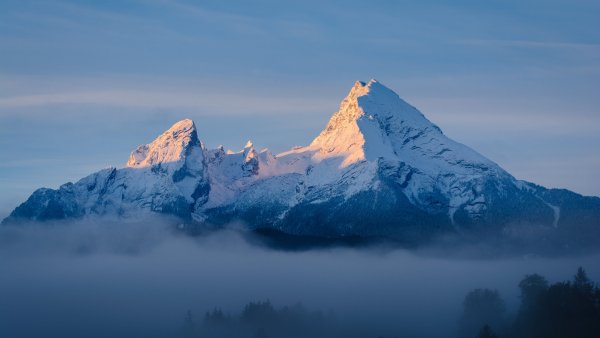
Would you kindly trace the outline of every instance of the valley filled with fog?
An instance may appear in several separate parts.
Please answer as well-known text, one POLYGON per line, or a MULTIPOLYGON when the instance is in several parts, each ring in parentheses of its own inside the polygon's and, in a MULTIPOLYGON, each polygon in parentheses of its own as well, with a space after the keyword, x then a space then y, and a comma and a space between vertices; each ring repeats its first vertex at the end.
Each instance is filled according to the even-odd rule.
POLYGON ((455 337, 465 295, 471 290, 482 287, 497 290, 504 301, 509 316, 517 311, 519 300, 518 282, 527 274, 537 273, 546 277, 550 283, 571 279, 579 266, 583 266, 592 280, 600 280, 599 255, 544 258, 524 255, 507 255, 500 258, 481 258, 473 252, 448 258, 428 251, 409 251, 386 246, 326 247, 292 251, 271 249, 248 242, 249 235, 237 230, 226 230, 192 238, 166 227, 167 222, 145 220, 138 223, 122 223, 109 221, 61 223, 0 228, 0 319, 0 336, 11 337, 53 336, 120 337, 174 337, 183 324, 188 310, 196 322, 201 322, 205 313, 217 307, 235 316, 248 302, 269 300, 275 308, 302 303, 307 309, 334 313, 340 322, 349 323, 365 336, 455 337))

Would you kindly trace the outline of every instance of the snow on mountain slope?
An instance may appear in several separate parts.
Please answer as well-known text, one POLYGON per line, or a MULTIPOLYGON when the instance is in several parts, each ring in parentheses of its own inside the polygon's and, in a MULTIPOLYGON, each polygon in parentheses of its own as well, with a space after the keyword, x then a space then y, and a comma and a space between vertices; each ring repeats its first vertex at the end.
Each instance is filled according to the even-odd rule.
MULTIPOLYGON (((142 168, 151 166, 157 164, 161 164, 177 163, 185 159, 186 155, 190 155, 186 151, 191 151, 192 147, 200 144, 194 123, 191 119, 185 119, 176 123, 169 129, 162 134, 149 144, 140 146, 132 152, 127 163, 127 167, 134 168, 142 168)), ((198 158, 200 163, 202 158, 198 158)))
MULTIPOLYGON (((61 186, 58 190, 40 189, 13 212, 6 222, 28 219, 38 220, 111 215, 126 217, 142 212, 156 212, 174 215, 190 222, 215 225, 241 220, 251 228, 268 227, 294 234, 333 236, 396 236, 419 239, 435 232, 460 232, 484 228, 503 228, 517 224, 538 224, 543 226, 560 227, 564 202, 548 201, 553 195, 539 187, 517 180, 493 162, 469 148, 448 138, 418 110, 403 100, 396 93, 373 79, 367 83, 357 81, 323 131, 307 147, 298 147, 274 156, 267 150, 257 151, 250 140, 240 151, 226 151, 221 147, 209 150, 200 142, 194 123, 188 119, 178 122, 152 142, 133 151, 125 168, 102 170, 79 181, 61 186)), ((587 211, 595 215, 594 206, 587 211)))
POLYGON ((347 181, 345 194, 346 198, 358 192, 375 188, 381 183, 377 178, 380 169, 385 168, 391 173, 402 168, 405 176, 399 178, 406 186, 403 191, 412 203, 427 207, 432 194, 442 193, 446 200, 440 202, 448 205, 448 216, 452 220, 454 212, 461 206, 470 203, 467 209, 471 216, 477 217, 485 206, 485 197, 482 193, 484 184, 491 178, 511 184, 518 184, 511 176, 494 163, 471 149, 449 139, 419 111, 404 101, 395 93, 375 80, 365 83, 357 81, 348 95, 341 103, 339 111, 334 114, 327 126, 308 147, 300 148, 278 155, 279 159, 293 167, 295 172, 303 172, 309 165, 311 169, 307 176, 307 183, 313 186, 333 184, 345 176, 347 181), (349 180, 347 176, 350 172, 359 174, 352 174, 349 180))

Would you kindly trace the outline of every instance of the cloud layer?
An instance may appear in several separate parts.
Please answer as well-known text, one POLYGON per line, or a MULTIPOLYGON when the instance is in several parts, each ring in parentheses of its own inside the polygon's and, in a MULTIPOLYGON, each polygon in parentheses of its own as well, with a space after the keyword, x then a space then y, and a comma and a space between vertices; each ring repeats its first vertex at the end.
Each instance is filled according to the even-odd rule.
POLYGON ((538 272, 552 281, 569 279, 579 265, 586 267, 592 279, 598 280, 600 272, 596 264, 598 257, 575 257, 560 259, 547 259, 522 257, 498 260, 458 259, 421 255, 400 250, 336 248, 295 252, 273 251, 249 245, 239 233, 226 231, 202 238, 182 237, 172 233, 160 221, 146 220, 139 223, 119 223, 107 221, 95 223, 56 224, 39 228, 0 228, 0 259, 3 263, 3 272, 0 278, 1 317, 0 334, 13 337, 52 336, 163 336, 170 334, 180 326, 188 309, 200 318, 204 312, 218 306, 229 312, 238 311, 246 302, 270 299, 277 307, 301 302, 310 309, 332 310, 344 320, 369 327, 374 334, 410 333, 433 337, 447 337, 449 332, 454 332, 463 297, 470 289, 484 287, 498 289, 512 311, 518 303, 517 283, 527 273, 538 272))

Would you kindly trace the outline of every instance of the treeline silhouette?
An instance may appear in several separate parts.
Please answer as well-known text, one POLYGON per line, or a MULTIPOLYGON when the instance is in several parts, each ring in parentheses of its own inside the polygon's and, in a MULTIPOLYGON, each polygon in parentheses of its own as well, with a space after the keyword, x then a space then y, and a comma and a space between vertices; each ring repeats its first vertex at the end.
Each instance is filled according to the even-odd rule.
POLYGON ((251 302, 246 305, 239 315, 230 315, 217 308, 206 313, 198 322, 189 310, 185 317, 184 324, 177 337, 184 338, 200 337, 223 338, 302 338, 312 337, 316 338, 323 337, 364 337, 381 338, 381 336, 358 335, 347 327, 343 327, 333 312, 309 311, 299 303, 293 306, 287 306, 277 309, 267 300, 262 302, 251 302))
POLYGON ((600 288, 592 281, 588 277, 584 269, 579 268, 572 281, 559 282, 550 285, 544 277, 537 274, 527 275, 519 283, 521 305, 516 315, 511 318, 507 313, 505 304, 497 291, 486 289, 477 289, 470 292, 466 295, 463 305, 464 310, 460 319, 458 337, 465 338, 600 338, 600 288))
MULTIPOLYGON (((590 280, 583 268, 579 268, 572 281, 566 281, 549 284, 545 277, 537 274, 526 275, 518 284, 520 291, 520 305, 516 313, 510 314, 499 292, 495 290, 485 289, 476 289, 469 292, 463 301, 463 311, 458 323, 458 333, 448 332, 447 337, 468 338, 600 338, 600 287, 590 280)), ((216 308, 197 319, 188 310, 181 329, 176 336, 180 338, 206 337, 215 338, 339 338, 384 338, 380 333, 372 332, 382 328, 372 328, 360 331, 350 321, 338 319, 333 312, 310 311, 300 304, 277 309, 268 301, 247 303, 238 315, 231 315, 216 308)), ((416 324, 419 325, 435 325, 435 322, 416 324)), ((401 334, 396 337, 405 337, 401 334)))

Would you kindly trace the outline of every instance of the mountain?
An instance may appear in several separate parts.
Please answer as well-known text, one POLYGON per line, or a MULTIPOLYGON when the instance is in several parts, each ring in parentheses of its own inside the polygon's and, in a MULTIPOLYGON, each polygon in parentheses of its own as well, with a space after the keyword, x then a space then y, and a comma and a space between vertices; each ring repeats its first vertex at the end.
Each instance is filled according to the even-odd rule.
POLYGON ((175 216, 188 225, 211 228, 224 226, 232 222, 240 222, 250 229, 268 229, 291 235, 326 237, 385 237, 416 243, 446 234, 469 236, 473 234, 541 239, 552 242, 562 237, 577 238, 574 243, 597 240, 600 226, 600 198, 583 196, 566 190, 550 189, 516 179, 498 165, 470 148, 450 139, 419 111, 375 79, 366 83, 357 81, 323 131, 307 147, 297 147, 275 156, 267 150, 257 151, 250 140, 239 152, 225 151, 222 147, 208 150, 199 139, 194 122, 188 119, 178 122, 152 142, 133 150, 125 168, 106 168, 74 183, 63 184, 58 190, 42 188, 34 192, 29 199, 15 209, 2 223, 16 223, 26 220, 40 221, 101 216, 135 217, 141 213, 153 212, 175 216))

